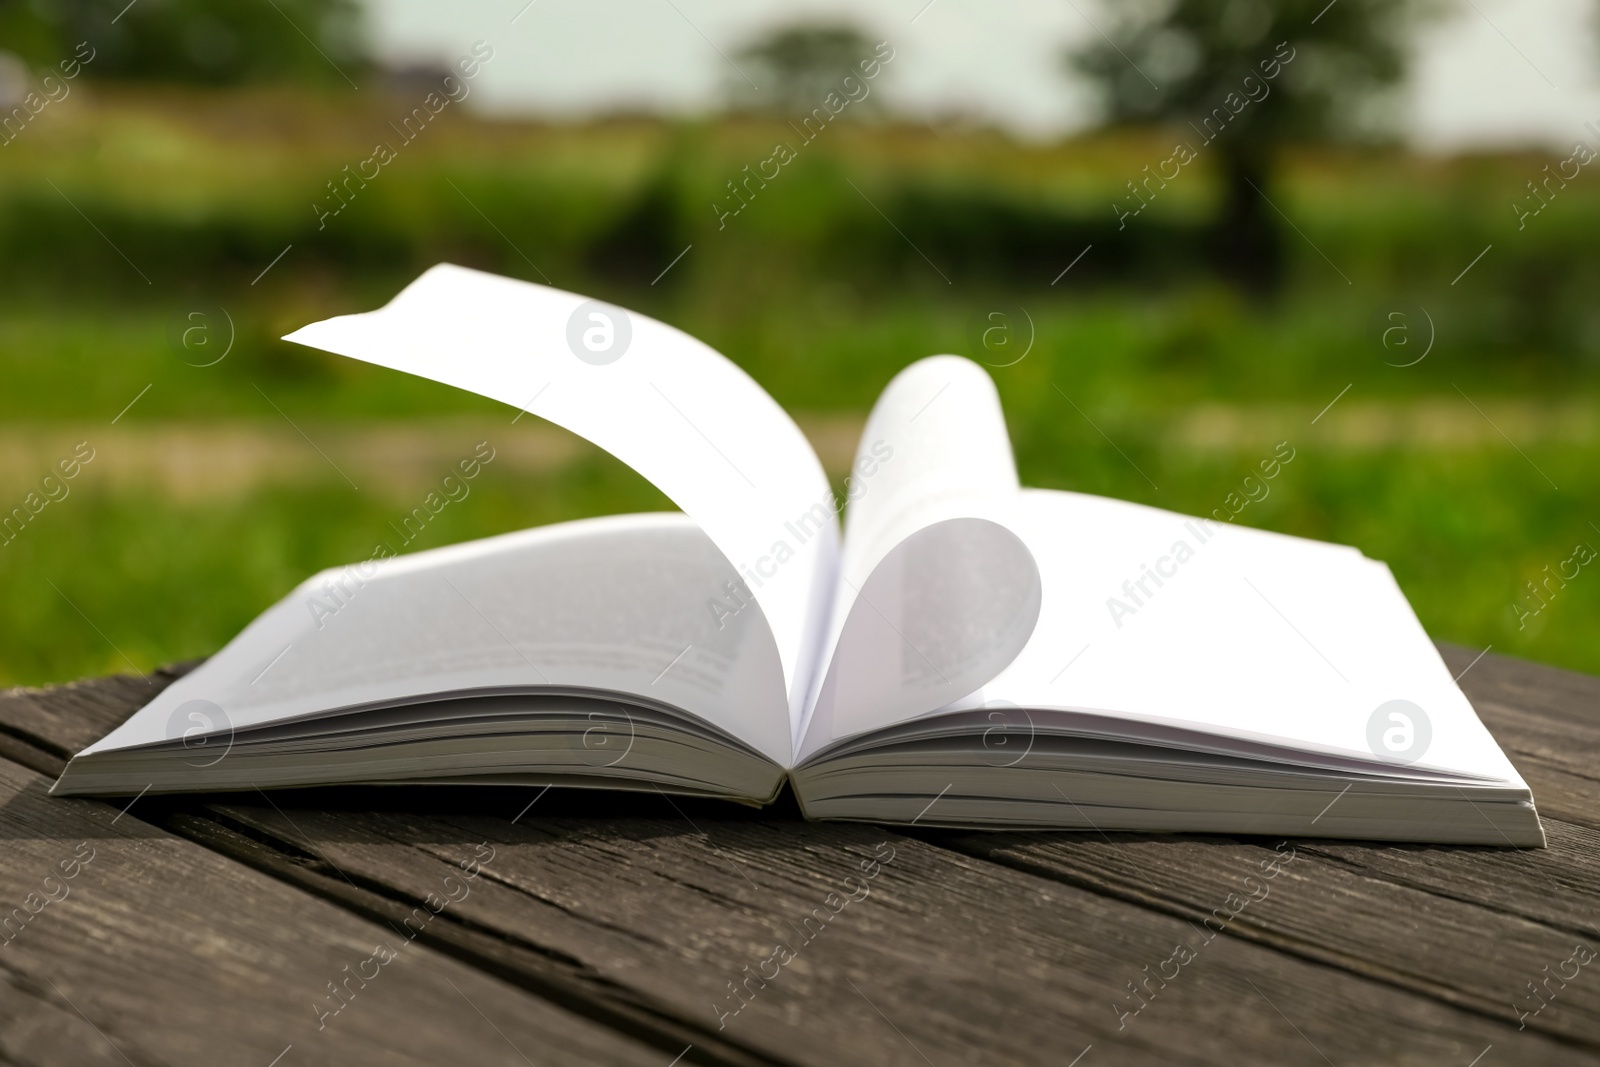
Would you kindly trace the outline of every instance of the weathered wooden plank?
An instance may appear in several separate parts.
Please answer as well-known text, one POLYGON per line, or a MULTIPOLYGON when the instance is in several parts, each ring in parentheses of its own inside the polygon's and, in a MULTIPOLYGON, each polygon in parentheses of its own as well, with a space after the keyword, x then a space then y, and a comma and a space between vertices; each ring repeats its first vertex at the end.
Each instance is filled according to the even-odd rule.
POLYGON ((1600 1051, 1600 977, 1575 964, 1568 968, 1579 980, 1554 983, 1560 1010, 1545 1010, 1524 985, 1541 982, 1582 944, 1600 953, 1600 935, 1583 924, 1592 910, 1600 867, 1593 858, 1600 833, 1562 823, 1550 824, 1552 849, 1536 853, 1536 863, 1564 873, 1569 885, 1582 876, 1588 888, 1572 887, 1562 915, 1552 907, 1517 907, 1546 887, 1526 854, 1487 849, 1361 846, 1345 843, 1296 842, 1297 860, 1275 881, 1248 876, 1274 853, 1267 845, 1188 838, 1152 839, 1113 834, 1103 839, 1057 835, 939 837, 939 843, 1033 873, 1149 906, 1266 946, 1502 1020, 1512 1027, 1543 1031, 1600 1051))
MULTIPOLYGON (((516 1048, 543 1061, 661 1065, 669 1057, 563 1011, 407 938, 404 933, 363 919, 99 802, 65 804, 46 795, 48 779, 7 761, 0 761, 0 836, 6 851, 0 874, 0 1056, 22 1063, 193 1064, 269 1063, 293 1045, 288 1063, 373 1064, 516 1061, 516 1048)), ((435 886, 442 898, 462 894, 469 901, 480 881, 457 867, 452 887, 435 886)))
MULTIPOLYGON (((685 1061, 741 1067, 788 1062, 781 1053, 765 1054, 753 1051, 735 1035, 710 1029, 698 1018, 685 1021, 594 969, 587 961, 498 925, 477 923, 455 908, 447 919, 420 931, 417 940, 607 1027, 667 1049, 694 1048, 685 1061)), ((166 796, 155 802, 167 809, 154 817, 163 827, 384 925, 398 925, 426 899, 425 879, 409 878, 384 881, 304 836, 296 827, 321 813, 294 806, 308 796, 289 794, 280 803, 267 797, 260 814, 272 813, 285 836, 276 836, 253 819, 234 819, 218 808, 166 796)), ((441 878, 453 872, 432 855, 426 866, 441 878)), ((474 890, 480 893, 492 884, 485 870, 474 890)))
POLYGON ((58 997, 51 999, 52 992, 47 984, 30 982, 25 976, 0 968, 0 1039, 0 1062, 7 1065, 65 1063, 110 1067, 124 1067, 126 1063, 111 1044, 99 1035, 67 1004, 58 997))
MULTIPOLYGON (((444 949, 541 996, 594 1018, 597 1022, 670 1050, 696 1046, 685 1062, 744 1064, 772 1062, 715 1033, 660 1015, 587 971, 579 961, 540 951, 523 954, 518 967, 501 967, 496 961, 503 952, 499 932, 457 926, 451 938, 440 939, 434 930, 425 930, 418 940, 444 949)), ((154 672, 147 678, 117 676, 48 689, 15 689, 0 695, 0 758, 9 758, 53 778, 60 773, 68 757, 121 722, 152 695, 197 665, 190 663, 154 672)), ((152 797, 142 801, 144 816, 194 841, 298 886, 314 888, 320 895, 386 925, 399 925, 426 895, 402 897, 370 882, 360 889, 345 874, 313 852, 303 851, 294 841, 277 841, 270 845, 242 835, 217 820, 204 803, 181 797, 152 797)), ((369 801, 385 791, 363 793, 369 801)))
MULTIPOLYGON (((900 1062, 911 1054, 907 1039, 935 1063, 1066 1062, 1088 1045, 1114 1060, 1211 1063, 1282 1062, 1286 1038, 1298 1041, 1280 1009, 1334 1062, 1468 1062, 1488 1044, 1512 1040, 1530 1055, 1578 1062, 1585 1053, 1426 997, 1379 985, 1347 970, 1315 965, 1276 950, 1099 894, 953 855, 942 848, 868 827, 805 823, 789 817, 729 815, 717 805, 658 802, 661 818, 641 818, 637 798, 610 798, 599 813, 580 796, 546 797, 551 809, 511 824, 506 817, 470 814, 484 802, 468 795, 439 799, 421 811, 327 812, 224 804, 222 814, 270 835, 304 834, 341 869, 412 894, 438 873, 430 864, 444 864, 453 842, 487 836, 496 849, 492 889, 465 903, 459 917, 575 959, 666 1012, 721 1025, 754 1047, 805 1062, 900 1062), (881 841, 891 850, 861 899, 847 904, 808 942, 796 925, 863 876, 860 863, 885 855, 881 841), (1198 957, 1169 984, 1147 978, 1186 941, 1198 957), (751 980, 781 941, 796 952, 791 964, 768 964, 769 981, 751 980), (1138 982, 1151 1007, 1128 1016, 1140 1003, 1126 984, 1138 982), (748 1003, 729 994, 729 984, 748 980, 748 1003)), ((1299 890, 1295 858, 1278 876, 1283 896, 1299 890)))
POLYGON ((1479 652, 1442 643, 1440 649, 1453 672, 1460 674, 1458 683, 1531 787, 1540 813, 1600 830, 1600 679, 1489 653, 1474 663, 1479 652))
POLYGON ((18 688, 0 692, 0 732, 44 749, 63 760, 99 739, 166 687, 198 665, 200 661, 161 668, 144 677, 116 675, 45 689, 18 688))
MULTIPOLYGON (((1510 660, 1446 646, 1445 653, 1455 672, 1473 666, 1461 681, 1485 720, 1528 778, 1544 815, 1550 848, 1520 851, 1432 846, 1369 846, 1348 842, 1304 842, 1292 876, 1269 888, 1228 924, 1231 934, 1314 960, 1594 1048, 1600 1048, 1600 978, 1567 961, 1579 945, 1600 952, 1595 904, 1600 898, 1600 831, 1595 830, 1600 784, 1573 772, 1600 751, 1600 730, 1585 718, 1600 681, 1510 660), (1583 824, 1568 823, 1551 811, 1586 817, 1583 824)), ((1258 842, 1109 835, 950 835, 928 835, 950 848, 1156 908, 1200 922, 1270 850, 1258 842)))
MULTIPOLYGON (((722 1022, 754 1033, 753 1046, 791 1052, 800 1062, 848 1048, 860 1059, 909 1053, 902 1037, 865 1009, 870 990, 851 992, 838 976, 887 972, 886 998, 871 998, 901 1026, 922 1024, 920 1047, 940 1050, 944 1059, 978 1060, 982 1043, 1026 1061, 1042 1039, 1036 1028, 1014 1022, 1039 1017, 1082 1029, 1085 1045, 1098 1034, 1100 1054, 1238 1060, 1251 1036, 1263 1037, 1261 1021, 1232 1018, 1180 980, 1164 985, 1143 976, 1172 958, 1172 943, 1153 956, 1127 952, 1127 939, 1179 937, 1187 924, 1227 899, 1231 864, 1270 853, 1256 844, 1200 839, 1099 839, 1056 834, 1046 845, 1069 856, 1027 853, 1035 843, 1007 835, 975 835, 983 844, 950 840, 1068 886, 1042 888, 1033 877, 1015 881, 989 867, 965 865, 927 844, 889 836, 893 848, 916 853, 921 887, 885 882, 852 908, 859 913, 897 886, 896 922, 870 933, 885 946, 860 945, 847 926, 830 925, 828 944, 845 943, 836 962, 819 939, 779 973, 795 992, 787 999, 760 989, 752 1004, 722 1022), (904 916, 964 915, 994 900, 1012 923, 1010 937, 959 937, 940 945, 904 916), (1136 963, 1122 979, 1141 981, 1151 1007, 1120 1020, 1112 1010, 1117 963, 1136 963), (1163 888, 1138 868, 1133 852, 1149 848, 1174 875, 1163 888), (1036 941, 1063 954, 1068 974, 1021 942, 1030 922, 1041 926, 1036 941), (821 1015, 835 1021, 822 1043, 795 1032, 795 1019, 821 1015), (1039 894, 1081 920, 1066 924, 1040 911, 1039 894), (969 980, 986 967, 1004 975, 975 990, 969 980), (1108 894, 1166 913, 1117 909, 1108 894), (1019 974, 1041 995, 1011 994, 1019 974), (1074 958, 1066 942, 1092 944, 1074 958), (857 1025, 863 1020, 880 1028, 876 1039, 857 1025), (1171 1007, 1189 998, 1191 1012, 1171 1007), (1000 1026, 972 1025, 975 1016, 1000 1026)), ((280 813, 263 804, 221 803, 188 817, 222 835, 231 822, 288 849, 301 834, 358 881, 414 896, 447 846, 480 831, 506 846, 495 865, 494 885, 460 926, 437 927, 456 953, 521 976, 535 957, 559 955, 575 963, 568 980, 587 997, 617 997, 635 1009, 693 1017, 707 967, 726 984, 767 959, 783 907, 802 917, 820 894, 884 834, 853 827, 808 826, 771 813, 752 818, 678 801, 719 844, 711 847, 672 811, 665 820, 639 819, 639 800, 553 794, 539 803, 546 816, 508 828, 505 818, 452 817, 440 809, 469 808, 502 796, 507 815, 522 803, 519 794, 451 791, 402 801, 397 809, 328 818, 295 805, 280 813), (725 862, 721 876, 705 866, 725 862)), ((1361 1011, 1361 1041, 1337 1045, 1336 1062, 1403 1061, 1407 1055, 1472 1058, 1474 1033, 1530 1056, 1578 1054, 1591 1044, 1595 1006, 1578 995, 1584 979, 1576 979, 1520 1033, 1475 1014, 1517 1021, 1514 1009, 1492 1000, 1505 974, 1526 963, 1559 965, 1567 953, 1541 958, 1542 936, 1571 926, 1573 906, 1593 892, 1589 871, 1575 874, 1557 858, 1588 846, 1588 838, 1553 837, 1554 849, 1535 854, 1463 849, 1469 871, 1524 856, 1546 857, 1567 880, 1571 898, 1531 912, 1493 908, 1522 890, 1502 872, 1463 880, 1422 849, 1407 870, 1390 870, 1408 850, 1305 845, 1266 898, 1252 903, 1197 955, 1204 967, 1193 987, 1247 996, 1282 1027, 1280 987, 1311 1003, 1323 1018, 1293 1016, 1301 1029, 1322 1024, 1336 1036, 1316 1044, 1333 1056, 1341 1013, 1361 1011), (1488 941, 1493 950, 1460 975, 1456 957, 1408 948, 1394 917, 1409 913, 1427 936, 1488 941), (1429 1024, 1460 1030, 1454 1047, 1396 1042, 1385 1024, 1416 1025, 1431 1039, 1429 1024), (1355 991, 1383 990, 1367 977, 1425 994, 1381 993, 1399 1009, 1375 1015, 1355 991), (1323 967, 1284 966, 1284 954, 1315 959, 1323 967), (1465 886, 1485 899, 1450 900, 1465 886), (1251 987, 1229 963, 1257 976, 1251 987), (1554 1033, 1564 1044, 1548 1044, 1539 1031, 1554 1033)), ((91 684, 83 700, 58 691, 28 700, 28 714, 8 714, 10 701, 0 701, 0 720, 31 743, 63 754, 97 737, 129 711, 91 684)), ((303 874, 329 896, 339 895, 334 871, 303 874)), ((1497 657, 1474 666, 1493 680, 1497 657)), ((1139 1002, 1122 988, 1123 1011, 1139 1002)), ((1051 1052, 1077 1054, 1057 1040, 1051 1052)), ((1566 713, 1558 701, 1545 718, 1566 713)))
MULTIPOLYGON (((1273 1062, 1313 1050, 1284 1051, 1296 1027, 1339 1062, 1467 1062, 1488 1044, 1507 1041, 1515 1029, 1428 996, 1383 987, 1350 970, 1309 963, 1268 944, 1215 934, 1180 917, 951 853, 928 843, 863 827, 800 823, 791 812, 741 813, 722 806, 626 796, 553 793, 517 823, 511 820, 530 794, 513 791, 409 791, 282 795, 275 802, 165 800, 164 822, 222 849, 239 849, 236 827, 286 854, 300 849, 317 863, 264 859, 254 844, 234 854, 367 914, 381 916, 394 899, 412 900, 449 866, 449 850, 469 839, 491 841, 497 858, 479 891, 429 930, 430 943, 607 1019, 645 1012, 701 1028, 707 1041, 795 1062, 903 1060, 915 1049, 941 1062, 1066 1061, 1091 1044, 1116 1061, 1273 1062), (864 861, 871 865, 879 841, 895 851, 861 898, 832 915, 864 861), (807 915, 826 934, 802 941, 787 966, 769 961, 780 938, 793 948, 807 915), (1170 983, 1150 976, 1187 940, 1196 955, 1170 983)), ((1578 1061, 1583 1051, 1531 1031, 1519 1036, 1520 1046, 1553 1062, 1578 1061)))
POLYGON ((1340 861, 1365 876, 1402 886, 1419 888, 1455 900, 1467 901, 1545 926, 1568 937, 1582 938, 1600 948, 1600 872, 1599 833, 1552 819, 1546 823, 1550 848, 1536 851, 1483 850, 1462 856, 1440 856, 1428 846, 1396 846, 1382 849, 1348 848, 1336 840, 1307 843, 1307 851, 1340 861))

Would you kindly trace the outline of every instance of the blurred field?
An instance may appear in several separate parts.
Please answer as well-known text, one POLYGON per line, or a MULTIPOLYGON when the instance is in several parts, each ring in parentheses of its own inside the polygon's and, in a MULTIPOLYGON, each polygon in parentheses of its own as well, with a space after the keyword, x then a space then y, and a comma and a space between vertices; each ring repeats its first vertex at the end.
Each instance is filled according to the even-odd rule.
POLYGON ((1120 233, 1110 204, 1142 167, 1170 155, 1169 138, 1103 136, 1044 148, 1019 145, 982 131, 836 124, 805 146, 783 124, 742 118, 693 125, 621 120, 579 128, 484 122, 448 108, 321 229, 311 204, 409 108, 382 97, 361 109, 289 92, 96 94, 86 85, 0 152, 0 507, 12 508, 81 440, 96 451, 79 476, 0 551, 0 684, 42 683, 207 654, 313 569, 364 557, 455 463, 486 439, 497 458, 411 547, 426 547, 588 514, 668 506, 639 478, 581 442, 485 400, 283 344, 274 338, 317 317, 379 305, 423 268, 444 259, 588 293, 649 313, 700 336, 741 364, 799 417, 837 473, 868 405, 895 370, 924 354, 956 351, 993 364, 1025 481, 1210 514, 1279 440, 1293 444, 1297 458, 1236 521, 1354 545, 1390 563, 1431 634, 1600 673, 1600 580, 1586 567, 1521 628, 1510 605, 1581 542, 1600 547, 1600 269, 1600 196, 1581 175, 1522 230, 1509 204, 1553 157, 1503 156, 1430 161, 1395 152, 1306 153, 1288 160, 1269 195, 1285 217, 1290 279, 1272 298, 1244 298, 1209 275, 1202 235, 1216 192, 1203 155, 1120 233), (233 348, 213 367, 186 364, 168 334, 194 299, 218 304, 233 324, 233 348), (799 156, 721 228, 711 204, 783 139, 799 156))

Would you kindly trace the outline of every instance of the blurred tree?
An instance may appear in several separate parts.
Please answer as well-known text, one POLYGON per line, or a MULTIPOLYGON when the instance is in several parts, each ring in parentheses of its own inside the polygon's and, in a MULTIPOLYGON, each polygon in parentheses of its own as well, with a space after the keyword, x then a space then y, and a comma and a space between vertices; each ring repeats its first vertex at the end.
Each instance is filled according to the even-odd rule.
POLYGON ((1220 267, 1234 278, 1258 289, 1274 283, 1283 259, 1276 215, 1264 198, 1274 154, 1285 143, 1352 135, 1370 128, 1376 102, 1402 78, 1406 62, 1405 35, 1430 0, 1130 0, 1115 5, 1112 26, 1065 56, 1069 70, 1090 77, 1099 87, 1107 120, 1114 124, 1172 124, 1199 156, 1211 155, 1221 175, 1223 199, 1211 242, 1220 267))
MULTIPOLYGON (((838 91, 843 77, 853 74, 860 79, 857 63, 874 55, 874 43, 865 33, 847 24, 802 24, 776 29, 737 52, 738 65, 744 76, 732 81, 735 105, 784 113, 804 113, 820 105, 829 92, 838 91), (746 77, 759 89, 745 82, 746 77)), ((873 97, 862 103, 876 105, 873 97)))
POLYGON ((368 67, 358 0, 140 0, 124 8, 125 0, 0 0, 0 43, 34 66, 52 66, 71 55, 78 42, 87 41, 96 54, 84 73, 91 78, 194 83, 215 85, 270 81, 344 84, 368 67))

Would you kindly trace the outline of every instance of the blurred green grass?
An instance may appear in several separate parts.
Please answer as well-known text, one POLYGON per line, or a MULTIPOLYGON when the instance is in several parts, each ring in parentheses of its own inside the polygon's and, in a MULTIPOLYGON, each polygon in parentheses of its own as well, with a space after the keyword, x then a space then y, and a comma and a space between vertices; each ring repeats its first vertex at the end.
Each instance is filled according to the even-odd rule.
MULTIPOLYGON (((898 368, 931 352, 961 352, 994 365, 1024 480, 1209 515, 1279 439, 1292 442, 1298 457, 1238 522, 1355 545, 1390 565, 1432 635, 1600 673, 1600 581, 1584 570, 1521 630, 1510 605, 1543 569, 1600 537, 1600 307, 1593 300, 1600 195, 1576 182, 1522 231, 1507 204, 1547 160, 1523 154, 1433 161, 1396 152, 1308 152, 1286 159, 1272 198, 1288 218, 1289 281, 1271 298, 1245 298, 1221 283, 1206 265, 1202 227, 1217 193, 1202 160, 1122 233, 1109 204, 1144 164, 1165 155, 1160 136, 1117 135, 1026 147, 984 132, 836 124, 721 228, 713 206, 743 167, 769 156, 783 126, 747 118, 689 125, 630 120, 567 127, 481 121, 447 111, 320 231, 311 204, 404 108, 265 91, 199 97, 173 92, 78 97, 6 149, 0 211, 0 504, 9 509, 80 438, 100 443, 97 460, 0 553, 0 684, 39 684, 207 654, 310 572, 366 556, 388 525, 420 501, 427 479, 383 479, 385 461, 329 442, 452 418, 461 440, 512 441, 532 423, 480 398, 279 342, 277 336, 318 317, 376 306, 432 262, 450 260, 602 296, 675 324, 717 346, 807 421, 859 418, 898 368), (294 472, 266 477, 247 464, 174 484, 117 458, 150 435, 188 427, 200 453, 269 426, 305 456, 294 472), (226 359, 212 367, 187 366, 169 345, 169 325, 196 298, 225 307, 237 335, 226 359), (1424 307, 1437 332, 1427 359, 1380 344, 1389 312, 1402 311, 1420 346, 1424 307), (329 450, 362 490, 356 491, 283 421, 286 415, 329 450), (999 320, 1012 347, 985 350, 979 338, 999 320), (687 245, 692 249, 657 285, 650 282, 687 245)), ((447 509, 416 544, 422 548, 595 513, 668 506, 657 492, 609 458, 582 449, 558 464, 491 464, 468 499, 447 509)), ((458 456, 436 449, 440 477, 458 456)))

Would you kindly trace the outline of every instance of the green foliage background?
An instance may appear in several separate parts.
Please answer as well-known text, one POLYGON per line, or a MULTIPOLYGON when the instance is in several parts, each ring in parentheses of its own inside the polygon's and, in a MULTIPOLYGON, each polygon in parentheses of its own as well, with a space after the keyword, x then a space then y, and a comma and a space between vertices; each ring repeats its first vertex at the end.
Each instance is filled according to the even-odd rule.
POLYGON ((77 440, 94 442, 98 458, 0 554, 0 683, 42 683, 207 654, 313 570, 362 558, 450 465, 484 438, 506 453, 414 545, 421 548, 594 513, 669 506, 651 487, 607 457, 576 445, 550 465, 511 461, 551 433, 484 400, 276 341, 313 318, 378 306, 425 267, 444 259, 588 293, 679 325, 736 360, 808 426, 849 427, 899 367, 932 352, 961 352, 994 365, 1024 480, 1208 515, 1282 439, 1298 457, 1236 521, 1353 545, 1389 563, 1433 636, 1600 672, 1600 580, 1586 568, 1520 629, 1510 603, 1582 541, 1600 547, 1600 307, 1595 301, 1600 200, 1586 172, 1521 229, 1510 203, 1556 154, 1424 159, 1395 150, 1299 148, 1283 159, 1268 193, 1284 219, 1286 282, 1270 297, 1241 296, 1211 273, 1203 240, 1220 188, 1205 154, 1122 231, 1110 204, 1143 166, 1171 155, 1171 135, 1103 135, 1032 147, 982 131, 838 122, 806 145, 780 120, 748 116, 688 125, 639 120, 568 126, 483 121, 453 103, 320 230, 313 206, 412 106, 408 98, 282 90, 111 90, 81 82, 0 153, 0 506, 10 509, 77 440), (305 453, 305 464, 275 476, 161 481, 127 460, 153 435, 180 432, 204 460, 241 434, 277 435, 305 453), (221 305, 237 330, 229 356, 210 368, 186 365, 169 344, 169 328, 196 299, 221 305), (721 225, 714 204, 781 140, 799 156, 721 225), (398 429, 444 443, 421 466, 339 444, 398 429), (1412 347, 1383 347, 1383 331, 1399 320, 1412 347), (318 458, 315 440, 358 486, 318 458))

